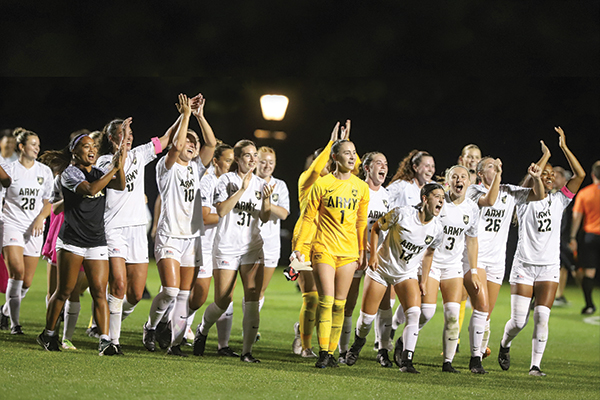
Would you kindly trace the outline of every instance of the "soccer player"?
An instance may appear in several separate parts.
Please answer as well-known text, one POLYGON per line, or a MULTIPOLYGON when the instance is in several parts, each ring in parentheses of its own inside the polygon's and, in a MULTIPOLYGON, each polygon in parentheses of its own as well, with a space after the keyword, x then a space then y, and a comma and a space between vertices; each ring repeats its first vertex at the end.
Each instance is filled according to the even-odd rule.
POLYGON ((50 200, 52 192, 53 177, 50 168, 36 160, 40 149, 40 141, 38 136, 33 132, 18 127, 15 131, 19 159, 7 165, 6 173, 11 179, 10 185, 6 189, 2 218, 3 254, 9 272, 9 276, 6 293, 6 303, 1 311, 3 315, 9 316, 11 324, 11 335, 23 335, 19 319, 21 302, 30 288, 39 259, 42 246, 45 220, 51 212, 51 205, 50 200))
POLYGON ((469 173, 470 180, 470 184, 475 184, 477 180, 477 174, 476 172, 477 166, 482 157, 480 148, 474 144, 467 144, 462 150, 461 154, 458 159, 458 165, 466 167, 469 173))
MULTIPOLYGON (((563 213, 561 224, 561 238, 560 243, 561 247, 560 256, 561 266, 559 284, 554 302, 554 306, 565 306, 569 303, 563 294, 570 274, 577 280, 576 270, 574 256, 573 252, 570 247, 570 232, 572 224, 572 211, 574 203, 572 201, 563 213)), ((560 166, 552 166, 555 173, 555 178, 553 191, 560 191, 572 176, 571 172, 566 170, 560 166)))
POLYGON ((260 223, 268 222, 271 212, 271 196, 274 186, 267 184, 264 180, 253 174, 258 162, 258 154, 255 144, 249 140, 240 140, 234 147, 234 157, 237 167, 235 171, 224 174, 218 180, 213 201, 220 217, 214 239, 213 252, 214 302, 207 307, 202 318, 202 323, 198 325, 194 342, 194 355, 203 355, 209 330, 227 309, 231 302, 238 271, 242 280, 244 290, 243 345, 242 354, 240 358, 242 362, 255 363, 261 362, 252 356, 252 349, 258 330, 260 320, 259 301, 263 280, 264 266, 263 241, 260 232, 260 223))
MULTIPOLYGON (((576 158, 567 146, 565 134, 560 127, 556 127, 559 137, 559 145, 565 155, 574 175, 559 192, 551 193, 554 180, 554 171, 547 162, 550 157, 550 151, 543 145, 543 155, 538 164, 542 171, 542 180, 546 195, 542 200, 518 205, 517 212, 519 227, 519 239, 510 278, 511 288, 511 319, 506 323, 498 357, 499 364, 504 371, 510 367, 510 347, 514 339, 527 323, 531 298, 535 295, 534 312, 534 324, 532 346, 532 354, 529 374, 535 376, 546 376, 539 368, 548 338, 548 324, 551 308, 553 304, 560 274, 560 226, 563 211, 577 192, 585 176, 585 172, 576 158)), ((536 178, 533 185, 539 185, 536 178)))
POLYGON ((337 361, 333 357, 333 353, 338 344, 344 317, 344 308, 348 292, 355 270, 364 264, 365 230, 367 223, 369 196, 368 185, 352 174, 357 158, 354 144, 347 140, 337 140, 331 148, 331 156, 336 165, 334 171, 318 180, 311 189, 294 251, 297 258, 304 262, 303 244, 307 242, 312 234, 312 227, 318 215, 317 229, 311 247, 311 258, 313 273, 319 296, 319 305, 317 311, 317 331, 320 349, 319 358, 315 365, 317 368, 338 367, 337 361))

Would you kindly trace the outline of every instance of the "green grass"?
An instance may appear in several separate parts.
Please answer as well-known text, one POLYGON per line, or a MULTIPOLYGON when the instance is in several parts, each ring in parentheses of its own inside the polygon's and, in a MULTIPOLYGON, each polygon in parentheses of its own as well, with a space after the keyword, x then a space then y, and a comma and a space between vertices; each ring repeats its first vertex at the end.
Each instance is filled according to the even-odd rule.
MULTIPOLYGON (((356 366, 321 370, 314 369, 314 359, 303 359, 292 354, 293 324, 297 320, 301 299, 294 284, 287 282, 278 269, 267 292, 266 302, 261 315, 261 339, 255 346, 253 353, 263 363, 252 365, 242 364, 239 360, 219 358, 216 354, 216 329, 211 329, 205 357, 169 358, 161 350, 151 354, 142 347, 141 328, 148 315, 150 301, 142 301, 132 315, 124 322, 121 340, 125 357, 98 357, 97 341, 86 336, 85 331, 91 315, 89 294, 82 297, 82 310, 73 342, 78 347, 78 351, 44 352, 35 341, 35 337, 43 329, 45 314, 45 264, 40 263, 33 285, 22 305, 21 321, 26 335, 13 337, 6 331, 0 331, 0 394, 2 399, 72 399, 126 398, 149 399, 190 398, 372 398, 451 399, 455 398, 522 399, 597 399, 600 393, 600 326, 585 323, 580 313, 583 303, 580 289, 569 287, 565 295, 571 302, 570 306, 552 309, 549 338, 541 369, 549 375, 544 378, 529 377, 528 373, 531 351, 531 322, 514 342, 511 350, 512 364, 508 372, 501 371, 496 359, 500 337, 510 313, 508 285, 503 286, 492 320, 491 357, 483 361, 489 375, 475 376, 468 371, 468 313, 462 334, 463 344, 453 363, 462 374, 445 374, 441 372, 441 331, 443 315, 439 303, 437 313, 420 335, 414 363, 421 375, 401 374, 397 368, 383 369, 375 361, 376 352, 372 351, 373 332, 369 337, 356 366)), ((235 306, 231 345, 235 350, 241 350, 241 283, 234 298, 235 306)), ((149 272, 148 287, 154 295, 160 285, 156 268, 152 265, 149 272)), ((600 305, 600 290, 595 290, 595 302, 600 305)), ((200 321, 204 306, 195 317, 200 321)))

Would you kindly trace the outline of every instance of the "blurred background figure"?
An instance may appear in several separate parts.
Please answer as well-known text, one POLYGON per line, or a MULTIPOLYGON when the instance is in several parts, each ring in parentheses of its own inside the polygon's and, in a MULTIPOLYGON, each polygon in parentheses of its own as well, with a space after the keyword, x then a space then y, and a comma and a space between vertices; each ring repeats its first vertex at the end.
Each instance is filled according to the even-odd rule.
MULTIPOLYGON (((568 281, 569 272, 576 279, 576 270, 573 252, 569 246, 570 236, 570 230, 572 218, 573 203, 572 201, 563 213, 561 225, 560 254, 560 264, 561 264, 559 285, 555 297, 554 306, 564 306, 569 304, 564 295, 564 290, 568 281)), ((560 166, 554 166, 555 178, 553 191, 560 191, 572 176, 572 172, 567 170, 560 166)))

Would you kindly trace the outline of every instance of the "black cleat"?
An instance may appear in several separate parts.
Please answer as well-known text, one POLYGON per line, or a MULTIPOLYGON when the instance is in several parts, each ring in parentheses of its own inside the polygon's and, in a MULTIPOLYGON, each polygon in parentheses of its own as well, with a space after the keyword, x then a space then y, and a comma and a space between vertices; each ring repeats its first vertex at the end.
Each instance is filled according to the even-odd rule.
POLYGON ((110 340, 100 339, 99 346, 98 351, 99 349, 99 355, 102 356, 112 356, 117 354, 117 349, 113 343, 110 340))
POLYGON ((326 351, 320 351, 319 353, 319 357, 315 365, 316 368, 326 368, 328 364, 329 357, 329 353, 326 351))
POLYGON ((388 351, 387 349, 379 349, 378 352, 376 359, 380 364, 381 366, 385 368, 389 368, 393 366, 392 362, 389 360, 388 351))
POLYGON ((529 375, 533 376, 537 376, 542 377, 546 376, 546 374, 542 372, 538 366, 532 366, 530 370, 529 371, 529 375))
POLYGON ((122 356, 124 355, 122 348, 120 344, 114 344, 116 351, 115 355, 122 356))
POLYGON ((327 367, 334 368, 339 368, 339 365, 335 358, 336 357, 332 354, 329 354, 328 358, 327 367))
POLYGON ((147 324, 144 324, 143 329, 143 342, 144 346, 148 351, 153 352, 156 350, 155 339, 156 341, 156 330, 154 329, 149 329, 147 328, 147 324))
POLYGON ((373 351, 379 351, 379 342, 375 341, 377 342, 374 342, 373 351))
POLYGON ((86 334, 90 337, 99 339, 100 338, 100 334, 97 326, 93 326, 86 329, 86 334))
POLYGON ((504 348, 501 344, 498 356, 498 361, 501 368, 501 369, 505 371, 509 369, 510 365, 510 347, 504 348))
POLYGON ((175 345, 177 346, 173 346, 169 347, 166 354, 168 355, 184 357, 188 357, 188 355, 182 352, 180 345, 175 345))
POLYGON ((403 344, 402 337, 400 336, 397 340, 395 344, 394 352, 393 356, 394 362, 398 367, 402 367, 401 362, 402 362, 403 344))
POLYGON ((343 352, 339 353, 338 362, 338 364, 341 364, 345 365, 346 363, 346 358, 348 351, 343 352))
POLYGON ((452 366, 451 362, 444 362, 442 368, 442 372, 457 373, 461 373, 452 366))
POLYGON ((204 354, 206 344, 207 336, 201 334, 200 329, 199 330, 200 326, 199 324, 198 326, 194 340, 193 345, 193 354, 196 356, 203 356, 204 354))
POLYGON ((161 322, 157 325, 156 332, 156 341, 161 349, 165 349, 170 347, 171 343, 171 339, 172 333, 169 323, 161 322))
POLYGON ((240 357, 240 359, 242 362, 251 363, 260 363, 260 360, 257 359, 253 357, 251 353, 246 353, 240 357))
POLYGON ((402 353, 400 372, 404 372, 416 374, 417 374, 421 373, 415 369, 412 362, 414 353, 413 351, 404 350, 402 353))
POLYGON ((229 346, 228 346, 220 349, 218 349, 217 353, 219 356, 232 357, 240 357, 240 355, 232 350, 229 346))
POLYGON ((472 373, 479 374, 485 374, 489 373, 483 368, 481 361, 481 357, 471 357, 470 360, 469 364, 469 368, 472 373))
POLYGON ((354 342, 351 346, 346 355, 346 365, 351 366, 355 364, 364 345, 366 341, 366 338, 361 338, 355 334, 355 338, 354 342))
POLYGON ((581 314, 584 315, 591 315, 595 313, 596 311, 596 307, 592 305, 593 306, 587 306, 582 309, 581 314))
POLYGON ((41 345, 46 351, 61 351, 57 335, 53 336, 49 336, 44 333, 44 330, 36 339, 37 343, 41 345))
POLYGON ((22 330, 22 326, 20 325, 16 325, 11 328, 11 335, 24 335, 24 333, 22 330))
POLYGON ((10 327, 10 318, 9 316, 4 314, 3 311, 4 305, 0 306, 0 330, 8 330, 10 327))

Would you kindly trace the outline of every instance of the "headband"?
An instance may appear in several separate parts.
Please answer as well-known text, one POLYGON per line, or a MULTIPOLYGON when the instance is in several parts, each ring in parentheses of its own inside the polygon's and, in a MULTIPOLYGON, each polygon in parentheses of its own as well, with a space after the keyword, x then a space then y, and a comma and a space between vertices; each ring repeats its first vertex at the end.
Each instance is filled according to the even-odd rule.
POLYGON ((82 134, 78 136, 72 141, 72 142, 69 147, 70 152, 73 152, 76 146, 80 140, 84 137, 88 136, 90 136, 86 134, 82 134))

